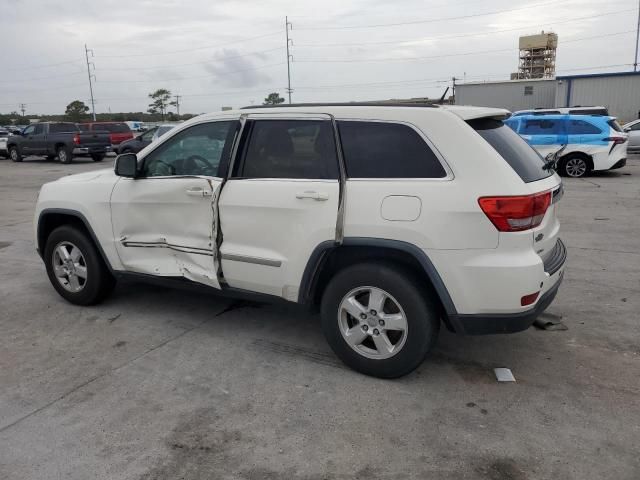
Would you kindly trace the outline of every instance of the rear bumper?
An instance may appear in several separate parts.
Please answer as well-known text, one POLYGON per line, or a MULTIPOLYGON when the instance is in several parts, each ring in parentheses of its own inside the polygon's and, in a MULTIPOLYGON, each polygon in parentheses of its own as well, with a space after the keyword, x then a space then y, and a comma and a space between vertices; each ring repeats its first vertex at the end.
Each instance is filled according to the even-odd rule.
POLYGON ((479 335, 496 334, 515 333, 528 329, 539 315, 545 311, 555 298, 563 278, 563 274, 560 274, 559 279, 538 301, 533 309, 528 311, 511 314, 497 314, 491 315, 481 314, 477 315, 473 314, 467 315, 450 315, 449 320, 456 333, 467 335, 479 335))
POLYGON ((101 154, 105 154, 111 151, 111 146, 98 146, 96 147, 90 146, 86 147, 77 147, 73 149, 73 155, 82 155, 101 154))
POLYGON ((622 159, 621 159, 613 165, 610 169, 610 170, 617 169, 621 168, 625 166, 627 162, 627 160, 628 159, 624 158, 622 159))

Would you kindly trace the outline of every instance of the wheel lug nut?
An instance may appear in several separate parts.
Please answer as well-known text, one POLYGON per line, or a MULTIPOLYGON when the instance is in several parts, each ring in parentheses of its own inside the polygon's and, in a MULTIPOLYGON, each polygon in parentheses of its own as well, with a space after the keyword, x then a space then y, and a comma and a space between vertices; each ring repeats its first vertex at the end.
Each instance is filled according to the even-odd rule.
POLYGON ((363 321, 364 320, 367 318, 367 315, 363 313, 361 315, 360 313, 360 317, 363 321))
POLYGON ((372 316, 376 316, 377 314, 378 313, 374 310, 371 310, 370 313, 372 316))
POLYGON ((374 335, 378 335, 379 333, 378 329, 374 329, 373 332, 374 335))
POLYGON ((368 327, 367 325, 363 325, 362 327, 363 331, 366 331, 364 332, 368 331, 368 327))
POLYGON ((380 319, 379 321, 379 325, 382 326, 386 325, 385 324, 384 320, 380 319))

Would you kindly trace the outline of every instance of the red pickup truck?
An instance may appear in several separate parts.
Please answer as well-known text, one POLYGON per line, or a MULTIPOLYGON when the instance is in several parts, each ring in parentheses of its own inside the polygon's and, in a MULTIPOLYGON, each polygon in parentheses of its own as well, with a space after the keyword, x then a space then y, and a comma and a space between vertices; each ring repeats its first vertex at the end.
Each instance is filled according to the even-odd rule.
POLYGON ((111 144, 114 148, 124 141, 134 138, 134 136, 128 125, 123 122, 91 122, 78 125, 82 131, 104 131, 109 132, 110 136, 111 144))

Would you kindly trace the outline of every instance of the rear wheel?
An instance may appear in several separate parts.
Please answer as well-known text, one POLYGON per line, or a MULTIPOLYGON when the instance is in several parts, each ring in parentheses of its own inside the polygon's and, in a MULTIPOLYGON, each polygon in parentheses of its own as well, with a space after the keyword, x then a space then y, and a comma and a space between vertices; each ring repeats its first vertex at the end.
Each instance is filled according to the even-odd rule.
POLYGON ((578 178, 583 177, 589 174, 591 170, 590 162, 583 155, 568 155, 561 160, 559 167, 559 173, 564 176, 578 178))
POLYGON ((13 146, 9 148, 9 155, 10 159, 14 162, 21 162, 22 160, 22 156, 18 148, 19 147, 13 146))
POLYGON ((57 155, 60 162, 60 163, 67 164, 71 163, 72 159, 72 152, 66 147, 62 145, 58 147, 57 151, 57 155))
POLYGON ((44 258, 47 273, 51 283, 58 293, 69 302, 80 305, 90 305, 98 303, 111 292, 115 284, 115 280, 108 269, 94 244, 85 233, 71 226, 61 226, 54 230, 49 236, 45 245, 44 258))
POLYGON ((409 273, 390 265, 373 263, 363 263, 348 268, 340 272, 331 280, 324 293, 321 306, 323 330, 329 344, 339 358, 350 367, 362 373, 383 378, 395 378, 409 373, 419 366, 437 339, 440 323, 437 311, 426 296, 425 290, 409 273))
POLYGON ((92 158, 94 162, 100 162, 104 159, 105 155, 103 154, 94 154, 90 156, 92 158))

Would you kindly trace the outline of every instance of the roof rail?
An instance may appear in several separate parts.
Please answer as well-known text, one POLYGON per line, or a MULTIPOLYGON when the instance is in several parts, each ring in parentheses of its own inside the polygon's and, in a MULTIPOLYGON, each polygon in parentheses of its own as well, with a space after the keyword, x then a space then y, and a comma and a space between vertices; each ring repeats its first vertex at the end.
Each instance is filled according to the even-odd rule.
POLYGON ((249 106, 241 107, 241 109, 267 109, 274 108, 297 107, 319 107, 356 106, 395 107, 406 107, 429 108, 438 108, 438 105, 427 103, 413 103, 379 102, 341 102, 337 103, 301 103, 287 104, 269 105, 249 106))

